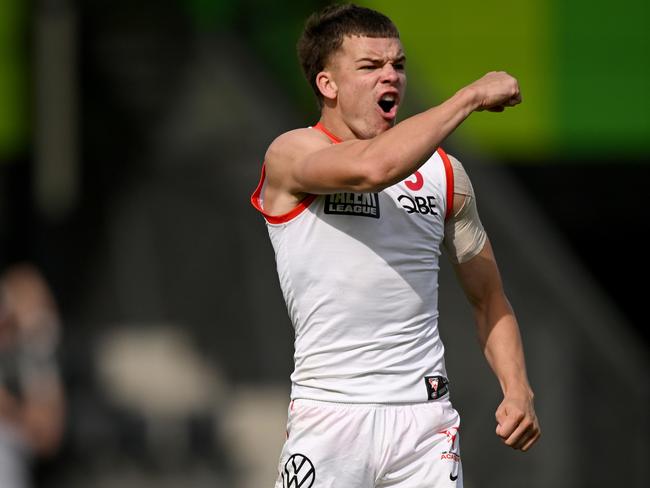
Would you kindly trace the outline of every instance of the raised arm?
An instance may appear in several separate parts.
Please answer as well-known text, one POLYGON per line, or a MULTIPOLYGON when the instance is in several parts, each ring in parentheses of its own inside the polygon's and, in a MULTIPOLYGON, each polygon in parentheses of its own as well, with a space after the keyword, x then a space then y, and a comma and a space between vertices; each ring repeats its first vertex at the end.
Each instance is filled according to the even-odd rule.
POLYGON ((488 240, 479 254, 464 263, 454 265, 456 273, 474 312, 480 344, 487 360, 500 383, 504 397, 496 412, 497 427, 496 432, 509 447, 526 451, 535 443, 541 434, 533 403, 533 393, 528 381, 523 348, 518 325, 514 312, 504 292, 496 261, 489 240, 488 240))
POLYGON ((274 141, 269 148, 265 157, 270 194, 265 200, 274 200, 275 192, 292 194, 298 198, 307 193, 321 194, 342 191, 368 192, 381 190, 406 178, 428 159, 445 138, 449 135, 474 111, 486 110, 497 111, 520 103, 521 99, 517 80, 503 72, 492 72, 462 89, 442 104, 409 118, 371 139, 346 141, 339 144, 332 144, 324 135, 308 129, 302 129, 286 133, 274 141))

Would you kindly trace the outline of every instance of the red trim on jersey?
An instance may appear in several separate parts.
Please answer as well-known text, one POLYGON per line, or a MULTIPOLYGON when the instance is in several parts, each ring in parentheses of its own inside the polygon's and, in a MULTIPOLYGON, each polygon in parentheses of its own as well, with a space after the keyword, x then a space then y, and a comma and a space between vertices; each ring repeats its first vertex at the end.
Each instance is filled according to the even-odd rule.
POLYGON ((313 128, 319 130, 325 134, 326 135, 335 143, 339 143, 344 142, 339 138, 326 129, 321 123, 322 122, 318 122, 317 124, 313 126, 313 128))
POLYGON ((440 146, 437 151, 441 158, 442 158, 445 170, 446 180, 446 210, 445 221, 452 217, 453 212, 454 192, 454 179, 453 168, 450 161, 448 156, 444 150, 440 146))
MULTIPOLYGON (((265 163, 262 167, 260 180, 256 189, 251 196, 251 203, 264 217, 270 224, 280 224, 285 223, 296 217, 306 209, 313 202, 317 195, 313 194, 309 194, 297 204, 297 206, 287 213, 277 216, 266 213, 262 207, 260 198, 265 178, 265 163)), ((322 132, 335 143, 340 143, 342 140, 330 132, 319 122, 313 127, 313 128, 322 132)))
POLYGON ((262 167, 260 180, 258 185, 251 197, 251 203, 264 217, 270 224, 280 224, 285 223, 296 217, 306 209, 307 209, 316 197, 314 194, 309 194, 302 200, 290 211, 284 214, 275 216, 266 213, 262 207, 260 198, 265 178, 265 166, 263 163, 262 167))

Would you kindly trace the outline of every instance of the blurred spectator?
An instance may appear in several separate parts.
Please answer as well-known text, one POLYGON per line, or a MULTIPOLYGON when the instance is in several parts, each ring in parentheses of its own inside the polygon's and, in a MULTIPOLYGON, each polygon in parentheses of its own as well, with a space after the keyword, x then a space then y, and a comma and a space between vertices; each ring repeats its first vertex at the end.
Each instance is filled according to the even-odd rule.
POLYGON ((44 278, 34 266, 27 264, 16 264, 7 269, 0 277, 0 488, 26 488, 31 486, 30 474, 32 461, 51 455, 56 451, 61 443, 64 421, 64 396, 55 355, 60 332, 59 316, 54 299, 44 278))

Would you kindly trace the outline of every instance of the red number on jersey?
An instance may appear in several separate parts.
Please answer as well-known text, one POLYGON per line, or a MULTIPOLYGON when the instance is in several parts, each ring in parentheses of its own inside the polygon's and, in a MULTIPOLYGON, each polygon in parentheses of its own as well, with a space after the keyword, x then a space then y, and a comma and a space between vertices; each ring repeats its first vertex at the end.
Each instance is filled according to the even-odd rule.
POLYGON ((417 171, 411 176, 416 179, 413 181, 409 180, 405 180, 406 187, 413 191, 417 191, 421 189, 423 187, 424 181, 423 177, 419 171, 417 171))

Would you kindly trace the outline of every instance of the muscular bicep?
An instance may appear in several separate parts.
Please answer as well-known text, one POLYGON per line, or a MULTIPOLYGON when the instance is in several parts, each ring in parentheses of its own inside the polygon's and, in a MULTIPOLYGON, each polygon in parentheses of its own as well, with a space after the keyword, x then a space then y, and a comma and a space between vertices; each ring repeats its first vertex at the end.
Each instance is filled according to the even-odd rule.
POLYGON ((307 155, 294 167, 294 179, 301 189, 308 189, 309 193, 324 194, 342 191, 362 192, 377 191, 381 185, 373 168, 368 162, 364 152, 368 145, 368 141, 354 140, 331 145, 325 148, 307 155))
POLYGON ((268 149, 265 159, 269 184, 272 188, 291 194, 324 194, 342 191, 369 191, 369 185, 373 175, 366 162, 364 151, 368 145, 367 141, 355 140, 334 144, 321 133, 312 129, 300 129, 280 136, 268 149))
POLYGON ((478 214, 475 195, 471 182, 461 163, 451 155, 450 159, 454 173, 454 206, 451 217, 445 222, 445 237, 443 243, 449 257, 453 263, 463 263, 473 258, 482 250, 487 240, 487 236, 478 214))

